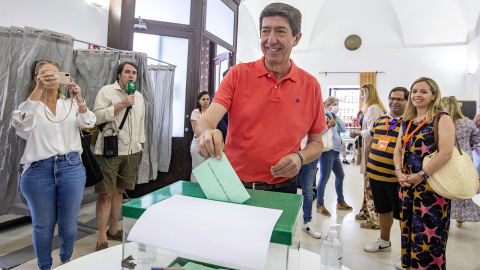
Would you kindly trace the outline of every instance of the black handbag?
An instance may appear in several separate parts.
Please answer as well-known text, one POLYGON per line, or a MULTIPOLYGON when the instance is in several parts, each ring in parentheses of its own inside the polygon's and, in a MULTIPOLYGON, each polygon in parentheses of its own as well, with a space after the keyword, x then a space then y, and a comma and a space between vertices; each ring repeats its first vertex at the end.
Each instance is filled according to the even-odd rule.
POLYGON ((100 167, 94 155, 90 149, 91 134, 84 131, 80 131, 82 145, 83 151, 81 155, 82 160, 86 173, 86 180, 85 187, 89 187, 93 186, 103 180, 104 176, 103 175, 100 167))

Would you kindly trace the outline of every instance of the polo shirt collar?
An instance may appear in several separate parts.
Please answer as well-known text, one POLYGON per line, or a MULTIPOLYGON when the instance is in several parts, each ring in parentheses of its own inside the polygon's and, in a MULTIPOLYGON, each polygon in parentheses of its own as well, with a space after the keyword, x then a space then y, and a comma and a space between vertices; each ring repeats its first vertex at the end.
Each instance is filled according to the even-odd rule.
POLYGON ((392 116, 390 110, 387 115, 388 117, 392 119, 396 119, 399 120, 403 118, 403 114, 401 117, 395 118, 392 116))
MULTIPOLYGON (((262 57, 262 58, 256 61, 254 67, 255 65, 255 73, 257 77, 265 76, 269 74, 269 72, 266 68, 264 62, 266 57, 262 57)), ((299 68, 297 67, 292 59, 290 59, 291 64, 291 68, 289 72, 282 80, 285 79, 290 79, 293 81, 298 81, 299 73, 299 68)))

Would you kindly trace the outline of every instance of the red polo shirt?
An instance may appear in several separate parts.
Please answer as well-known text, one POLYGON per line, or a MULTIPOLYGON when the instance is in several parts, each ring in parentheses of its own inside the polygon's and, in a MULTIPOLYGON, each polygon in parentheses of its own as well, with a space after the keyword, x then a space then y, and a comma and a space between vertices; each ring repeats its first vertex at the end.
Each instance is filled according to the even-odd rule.
POLYGON ((314 134, 322 132, 326 126, 326 121, 324 115, 324 107, 319 83, 313 76, 296 66, 291 59, 291 70, 281 81, 277 82, 273 74, 268 72, 264 65, 264 58, 254 62, 246 63, 233 66, 221 83, 213 101, 222 105, 228 110, 229 114, 228 130, 225 145, 225 153, 239 177, 242 181, 249 182, 263 181, 271 184, 285 181, 286 177, 274 178, 270 171, 271 167, 277 164, 280 159, 289 154, 300 150, 300 143, 307 133, 314 134))

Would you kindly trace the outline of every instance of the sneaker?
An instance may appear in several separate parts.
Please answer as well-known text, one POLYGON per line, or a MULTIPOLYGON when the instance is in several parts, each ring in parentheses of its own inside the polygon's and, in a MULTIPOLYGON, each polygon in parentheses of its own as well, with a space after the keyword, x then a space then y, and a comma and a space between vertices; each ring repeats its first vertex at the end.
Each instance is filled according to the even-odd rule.
POLYGON ((391 242, 389 241, 385 241, 381 239, 377 239, 379 240, 369 245, 366 245, 364 248, 365 251, 370 252, 387 252, 391 251, 391 242))
POLYGON ((399 259, 395 265, 395 268, 399 270, 407 270, 411 268, 408 267, 406 268, 402 266, 401 259, 400 260, 399 259))
POLYGON ((316 229, 313 225, 311 221, 309 221, 309 222, 303 225, 302 230, 306 232, 311 236, 314 238, 319 239, 321 238, 321 234, 316 229))
POLYGON ((118 230, 115 234, 111 234, 108 229, 106 234, 107 236, 108 241, 109 240, 113 240, 122 242, 123 236, 123 230, 118 230))
POLYGON ((350 164, 351 163, 346 160, 343 160, 342 163, 346 164, 350 164))
POLYGON ((98 251, 108 248, 108 242, 104 242, 100 243, 97 243, 95 251, 98 251))

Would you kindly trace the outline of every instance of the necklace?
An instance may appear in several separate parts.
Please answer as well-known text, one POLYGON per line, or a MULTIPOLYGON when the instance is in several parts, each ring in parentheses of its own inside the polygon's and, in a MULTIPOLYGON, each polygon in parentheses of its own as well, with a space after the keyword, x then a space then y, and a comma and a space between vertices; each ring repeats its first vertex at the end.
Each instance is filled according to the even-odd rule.
POLYGON ((413 122, 414 125, 418 125, 418 124, 426 119, 426 117, 422 118, 424 119, 418 120, 415 119, 413 122))

